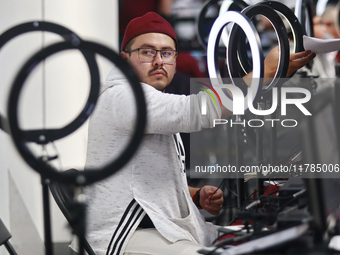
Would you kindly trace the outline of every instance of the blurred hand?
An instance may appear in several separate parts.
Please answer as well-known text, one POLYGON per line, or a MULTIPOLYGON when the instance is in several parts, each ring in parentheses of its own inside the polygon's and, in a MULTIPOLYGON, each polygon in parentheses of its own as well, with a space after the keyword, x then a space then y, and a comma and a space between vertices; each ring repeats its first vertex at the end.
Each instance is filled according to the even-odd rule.
POLYGON ((302 52, 294 53, 290 54, 289 67, 288 66, 287 77, 291 76, 295 71, 296 71, 307 64, 309 62, 316 56, 316 54, 311 52, 312 51, 304 51, 302 52))
MULTIPOLYGON (((287 77, 291 76, 293 73, 299 69, 304 66, 316 56, 315 54, 310 51, 304 51, 302 52, 294 53, 290 54, 289 65, 287 73, 287 77)), ((279 50, 279 46, 277 46, 270 51, 264 61, 264 77, 267 81, 267 79, 271 80, 275 75, 279 62, 279 57, 280 53, 279 50)))
POLYGON ((211 214, 216 215, 218 215, 222 207, 224 199, 222 190, 217 188, 213 186, 210 186, 206 185, 208 186, 203 186, 200 191, 200 203, 201 207, 211 214))

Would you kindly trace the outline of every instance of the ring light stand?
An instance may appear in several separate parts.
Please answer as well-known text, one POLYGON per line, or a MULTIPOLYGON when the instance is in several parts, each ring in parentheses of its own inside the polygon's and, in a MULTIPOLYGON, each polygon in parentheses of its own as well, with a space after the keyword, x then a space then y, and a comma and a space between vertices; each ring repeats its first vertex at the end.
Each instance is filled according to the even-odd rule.
MULTIPOLYGON (((257 110, 261 110, 262 111, 266 109, 266 100, 271 99, 271 89, 275 86, 280 88, 285 80, 281 78, 286 77, 289 61, 289 41, 285 26, 280 16, 271 7, 264 5, 258 4, 256 5, 250 6, 244 9, 241 13, 252 19, 257 15, 262 15, 269 20, 274 29, 278 39, 280 52, 278 68, 277 69, 274 77, 270 83, 264 88, 256 99, 257 110)), ((230 36, 232 42, 228 51, 232 57, 231 61, 229 62, 230 72, 232 77, 238 77, 240 78, 245 74, 241 71, 240 64, 244 66, 249 63, 244 61, 247 57, 244 50, 243 52, 239 51, 240 46, 243 50, 245 47, 241 46, 245 41, 241 33, 237 31, 238 27, 235 30, 231 31, 230 36)), ((265 127, 261 126, 255 128, 256 138, 256 157, 258 165, 262 163, 264 156, 263 136, 264 128, 265 127)), ((263 191, 263 178, 262 173, 257 173, 257 191, 259 197, 263 191)), ((259 116, 258 119, 264 122, 264 116, 259 116)), ((245 92, 246 89, 246 84, 242 84, 245 92)), ((249 66, 243 69, 249 70, 249 66)))
MULTIPOLYGON (((109 48, 93 42, 81 41, 77 45, 67 41, 54 44, 43 49, 31 57, 20 70, 15 79, 11 88, 8 106, 8 113, 10 126, 13 140, 19 152, 29 165, 40 174, 52 180, 78 186, 85 186, 96 182, 106 178, 115 172, 128 162, 132 155, 137 149, 137 145, 141 142, 144 131, 146 120, 146 115, 145 100, 143 96, 143 92, 138 79, 130 67, 126 62, 122 61, 120 56, 109 48), (60 129, 25 131, 19 127, 18 114, 18 100, 26 79, 31 71, 43 60, 47 57, 60 51, 72 49, 80 49, 83 51, 98 53, 116 65, 124 74, 131 85, 136 101, 137 114, 136 121, 136 126, 129 143, 118 158, 114 161, 100 169, 89 169, 78 174, 63 174, 44 162, 44 160, 37 160, 25 143, 33 141, 39 143, 37 140, 41 135, 53 138, 53 140, 59 139, 74 131, 76 126, 78 127, 82 125, 90 115, 90 111, 84 113, 83 119, 78 117, 70 124, 60 129)), ((99 74, 96 72, 90 76, 98 76, 91 78, 92 82, 92 86, 96 86, 99 91, 99 74)), ((95 105, 93 104, 88 108, 92 111, 95 105)), ((91 72, 93 67, 89 66, 91 72)))
MULTIPOLYGON (((28 32, 39 31, 44 31, 54 33, 60 35, 63 39, 73 41, 71 42, 76 43, 81 40, 74 32, 62 26, 53 23, 41 21, 33 21, 18 25, 9 29, 3 33, 0 37, 0 49, 9 41, 17 36, 28 32)), ((46 178, 41 174, 42 191, 43 201, 44 229, 46 253, 49 254, 53 254, 52 244, 50 216, 50 207, 48 187, 46 178)), ((94 58, 94 55, 87 52, 82 52, 87 62, 93 69, 98 71, 97 64, 94 58)), ((10 133, 9 123, 7 119, 0 115, 0 129, 8 133, 10 133)), ((96 91, 94 85, 92 90, 92 86, 91 88, 90 96, 92 103, 96 104, 96 95, 98 95, 98 91, 96 91)), ((92 112, 88 106, 83 110, 87 111, 92 112)), ((45 137, 41 136, 40 138, 42 139, 45 137)), ((99 74, 96 75, 99 77, 99 74)))
MULTIPOLYGON (((49 179, 77 187, 88 185, 105 178, 117 172, 131 157, 138 147, 143 135, 146 122, 146 112, 145 101, 139 81, 132 69, 128 64, 121 60, 120 56, 108 48, 96 43, 83 41, 77 36, 69 30, 56 24, 44 22, 30 22, 15 27, 7 31, 0 36, 0 49, 7 41, 20 34, 31 31, 50 31, 61 35, 66 41, 49 46, 34 54, 24 65, 20 70, 15 79, 11 90, 8 105, 8 119, 10 130, 11 135, 16 147, 21 155, 28 164, 42 176, 44 212, 45 240, 46 254, 53 255, 51 236, 50 215, 48 187, 49 179), (131 85, 136 100, 137 116, 136 126, 129 143, 118 158, 101 169, 89 169, 89 171, 77 171, 71 174, 66 174, 57 171, 52 166, 48 164, 48 158, 44 157, 36 158, 27 147, 26 143, 31 142, 44 145, 50 142, 64 137, 73 132, 83 124, 93 111, 99 95, 99 87, 100 85, 98 68, 94 53, 100 54, 116 65, 123 73, 131 85), (88 64, 91 76, 91 87, 88 100, 82 112, 70 123, 64 127, 59 129, 46 129, 25 131, 20 128, 18 122, 18 106, 19 96, 25 81, 33 69, 46 58, 51 55, 63 50, 70 50, 77 49, 82 52, 88 64)), ((79 200, 77 206, 78 206, 77 215, 81 216, 79 222, 77 235, 79 238, 79 249, 80 255, 84 254, 82 238, 85 236, 85 206, 84 201, 79 200)), ((5 118, 1 117, 2 123, 4 123, 5 118)))
MULTIPOLYGON (((218 44, 221 36, 222 30, 228 23, 234 23, 241 27, 241 28, 245 33, 249 41, 253 57, 253 64, 254 68, 253 73, 253 78, 251 83, 250 90, 252 91, 251 96, 247 94, 245 97, 245 105, 239 105, 240 107, 247 108, 248 96, 251 103, 255 98, 260 86, 260 79, 263 75, 263 56, 258 34, 254 26, 251 22, 249 18, 242 14, 234 11, 228 11, 216 19, 211 30, 208 41, 208 51, 207 55, 208 63, 208 69, 209 75, 212 85, 220 96, 223 105, 228 109, 235 112, 238 109, 233 109, 233 100, 227 96, 221 87, 223 83, 217 64, 218 59, 217 52, 218 44)), ((239 169, 243 164, 243 149, 242 128, 237 125, 235 130, 236 154, 236 168, 239 169)), ((237 178, 238 203, 238 207, 242 206, 245 200, 244 185, 244 179, 242 175, 242 178, 237 178)), ((242 116, 239 114, 235 116, 237 121, 242 121, 242 116)), ((233 84, 237 85, 238 81, 233 84)), ((228 88, 232 90, 232 87, 228 88)), ((229 55, 228 60, 229 62, 229 55)))
MULTIPOLYGON (((302 27, 298 19, 294 14, 290 8, 280 2, 274 1, 265 1, 260 3, 262 5, 266 5, 272 8, 283 16, 288 24, 290 28, 293 38, 294 45, 293 50, 294 53, 304 51, 303 42, 303 32, 302 27)), ((277 127, 276 123, 273 123, 273 128, 270 129, 270 162, 274 164, 277 159, 277 127)), ((271 115, 271 119, 276 119, 277 114, 275 110, 271 115)), ((289 76, 292 77, 296 72, 289 76)))

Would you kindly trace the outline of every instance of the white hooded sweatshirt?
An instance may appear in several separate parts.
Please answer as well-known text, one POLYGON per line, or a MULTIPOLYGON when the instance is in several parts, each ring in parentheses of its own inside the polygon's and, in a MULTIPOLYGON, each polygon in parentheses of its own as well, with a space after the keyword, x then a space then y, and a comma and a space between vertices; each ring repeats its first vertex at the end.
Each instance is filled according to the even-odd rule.
MULTIPOLYGON (((127 243, 145 215, 148 214, 158 232, 171 243, 181 240, 187 240, 207 246, 217 237, 217 227, 210 223, 206 223, 203 217, 193 202, 189 193, 183 161, 184 155, 184 150, 178 133, 199 131, 203 128, 213 128, 213 119, 219 119, 221 115, 220 107, 216 106, 212 100, 207 97, 207 115, 201 115, 202 92, 188 96, 163 93, 149 85, 141 83, 145 95, 147 106, 147 125, 144 138, 137 152, 129 162, 115 174, 104 180, 87 187, 85 191, 88 198, 87 225, 87 239, 97 255, 123 255, 127 243)), ((113 69, 104 84, 95 110, 90 119, 89 129, 87 159, 85 168, 97 168, 108 163, 114 157, 119 155, 119 151, 126 144, 133 130, 136 112, 134 108, 134 97, 125 78, 118 70, 113 69)))

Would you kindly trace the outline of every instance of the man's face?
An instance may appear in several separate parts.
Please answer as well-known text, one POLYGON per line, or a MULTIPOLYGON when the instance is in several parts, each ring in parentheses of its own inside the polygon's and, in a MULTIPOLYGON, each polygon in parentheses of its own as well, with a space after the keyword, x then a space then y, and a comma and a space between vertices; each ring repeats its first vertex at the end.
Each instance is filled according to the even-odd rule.
MULTIPOLYGON (((141 82, 147 83, 152 86, 158 90, 163 91, 169 84, 173 78, 175 71, 176 63, 172 64, 164 64, 161 54, 158 51, 155 58, 151 63, 140 62, 138 55, 138 51, 135 51, 131 53, 122 52, 121 56, 128 61, 129 64, 133 67, 139 78, 141 82)), ((169 36, 161 33, 147 33, 135 37, 132 45, 130 51, 139 48, 150 48, 158 50, 176 50, 175 43, 173 39, 169 36)))

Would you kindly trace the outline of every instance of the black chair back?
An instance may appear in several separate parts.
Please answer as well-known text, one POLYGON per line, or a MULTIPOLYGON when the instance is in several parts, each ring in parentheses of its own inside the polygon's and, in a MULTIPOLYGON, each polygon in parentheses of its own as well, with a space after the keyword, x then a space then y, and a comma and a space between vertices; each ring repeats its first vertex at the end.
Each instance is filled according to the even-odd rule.
MULTIPOLYGON (((75 205, 72 202, 74 195, 74 190, 72 186, 67 185, 60 183, 52 181, 51 181, 49 185, 50 190, 52 195, 54 198, 58 206, 74 231, 78 227, 76 224, 77 220, 77 216, 73 209, 75 205)), ((83 242, 85 251, 90 255, 96 255, 95 253, 85 238, 86 237, 79 237, 78 235, 78 239, 83 238, 83 242)), ((65 171, 71 173, 72 171, 76 171, 78 170, 72 169, 65 171)))

